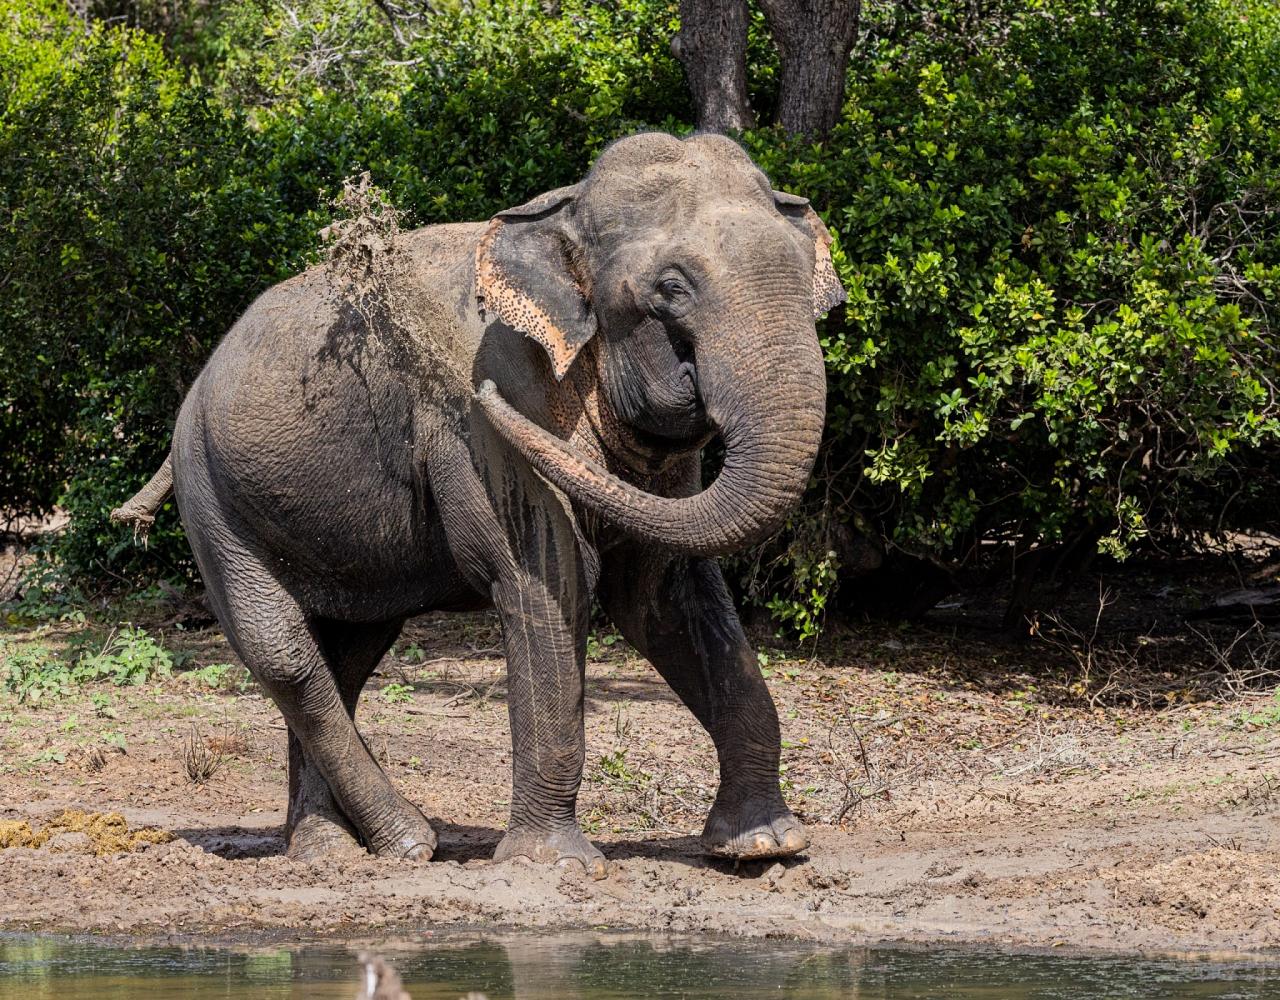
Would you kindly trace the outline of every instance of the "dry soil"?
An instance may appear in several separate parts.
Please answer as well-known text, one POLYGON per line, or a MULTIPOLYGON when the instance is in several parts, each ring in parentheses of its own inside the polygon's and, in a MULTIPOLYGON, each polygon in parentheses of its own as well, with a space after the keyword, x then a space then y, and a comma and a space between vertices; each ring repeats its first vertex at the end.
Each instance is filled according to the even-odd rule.
MULTIPOLYGON (((577 870, 490 862, 508 807, 510 754, 499 636, 491 615, 415 620, 366 692, 357 723, 395 782, 436 822, 441 844, 435 861, 420 865, 365 857, 319 863, 293 862, 282 855, 285 732, 277 712, 248 680, 216 630, 153 621, 150 629, 188 658, 176 675, 137 687, 94 686, 34 706, 0 694, 0 820, 26 822, 33 835, 67 809, 122 814, 130 824, 173 834, 138 838, 135 850, 111 853, 86 833, 53 832, 38 845, 0 848, 0 930, 93 932, 135 937, 377 936, 459 924, 583 927, 764 936, 847 942, 939 940, 1158 952, 1264 953, 1280 947, 1280 704, 1269 692, 1214 696, 1166 671, 1159 698, 1079 674, 1121 662, 1098 654, 1096 663, 1036 640, 986 641, 945 627, 869 628, 844 634, 814 659, 765 647, 762 664, 783 719, 785 794, 813 834, 808 854, 780 863, 723 864, 700 856, 697 837, 716 784, 715 761, 708 739, 647 664, 607 634, 593 637, 588 678, 586 774, 579 809, 582 824, 612 863, 608 879, 590 882, 577 870), (187 772, 193 746, 212 776, 194 783, 187 772)), ((81 625, 9 628, 10 652, 33 640, 57 645, 81 625)))

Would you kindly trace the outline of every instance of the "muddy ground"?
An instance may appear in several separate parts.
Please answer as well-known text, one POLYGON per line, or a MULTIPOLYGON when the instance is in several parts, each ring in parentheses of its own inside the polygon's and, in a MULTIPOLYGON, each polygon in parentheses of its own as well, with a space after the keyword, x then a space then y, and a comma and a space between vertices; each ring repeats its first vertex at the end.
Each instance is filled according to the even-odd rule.
POLYGON ((0 820, 25 820, 33 833, 66 809, 122 814, 133 827, 156 826, 174 839, 123 853, 96 853, 92 836, 62 832, 40 845, 0 848, 0 929, 105 933, 138 937, 374 936, 458 924, 579 927, 793 937, 822 941, 937 940, 1167 952, 1266 952, 1280 947, 1280 709, 1269 667, 1280 642, 1265 624, 1233 621, 1188 625, 1183 612, 1205 604, 1204 594, 1172 594, 1159 576, 1136 574, 1124 583, 1136 600, 1109 605, 1103 630, 1091 632, 1098 596, 1085 590, 1070 617, 1040 621, 1039 636, 1011 638, 990 627, 990 616, 953 603, 922 624, 836 630, 815 650, 779 649, 762 639, 762 665, 783 719, 785 794, 813 834, 808 855, 782 863, 728 864, 700 857, 697 836, 716 787, 711 743, 647 664, 606 631, 593 634, 588 681, 586 774, 579 809, 582 824, 612 863, 608 879, 591 883, 577 870, 488 861, 506 820, 510 760, 500 640, 492 615, 430 617, 412 622, 363 698, 357 722, 393 779, 436 823, 441 849, 425 866, 378 859, 305 864, 282 857, 285 731, 277 713, 244 674, 218 632, 182 601, 92 609, 88 622, 9 618, 6 656, 39 643, 56 650, 115 620, 136 620, 180 655, 175 674, 127 688, 98 682, 32 703, 0 692, 0 820))

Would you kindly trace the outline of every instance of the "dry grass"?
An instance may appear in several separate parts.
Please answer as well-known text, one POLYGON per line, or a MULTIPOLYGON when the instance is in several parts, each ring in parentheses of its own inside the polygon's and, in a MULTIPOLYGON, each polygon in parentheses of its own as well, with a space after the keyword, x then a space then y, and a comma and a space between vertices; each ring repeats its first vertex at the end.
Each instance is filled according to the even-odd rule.
POLYGON ((248 740, 244 733, 224 731, 222 734, 208 737, 205 742, 210 752, 221 757, 245 756, 249 749, 248 740))
POLYGON ((1061 653, 1073 669, 1065 687, 1068 694, 1090 709, 1118 706, 1147 709, 1159 709, 1195 701, 1214 700, 1226 701, 1275 686, 1280 680, 1280 635, 1258 620, 1247 624, 1187 625, 1179 635, 1159 635, 1148 632, 1125 634, 1105 628, 1104 616, 1115 600, 1111 591, 1100 584, 1094 612, 1087 623, 1063 613, 1043 613, 1033 622, 1030 634, 1061 653))
POLYGON ((87 748, 84 753, 83 765, 87 773, 94 774, 102 770, 106 765, 107 760, 106 755, 101 747, 96 745, 87 748))
POLYGON ((130 829, 126 820, 118 813, 85 812, 80 810, 66 810, 45 822, 41 828, 33 830, 28 820, 12 820, 0 821, 0 849, 16 847, 39 848, 63 834, 83 834, 83 842, 75 846, 98 856, 138 850, 148 845, 168 843, 174 838, 171 833, 152 827, 130 829))
POLYGON ((203 784, 212 779, 225 763, 224 753, 211 747, 201 734, 198 727, 193 726, 190 731, 181 751, 183 770, 188 781, 193 784, 203 784))

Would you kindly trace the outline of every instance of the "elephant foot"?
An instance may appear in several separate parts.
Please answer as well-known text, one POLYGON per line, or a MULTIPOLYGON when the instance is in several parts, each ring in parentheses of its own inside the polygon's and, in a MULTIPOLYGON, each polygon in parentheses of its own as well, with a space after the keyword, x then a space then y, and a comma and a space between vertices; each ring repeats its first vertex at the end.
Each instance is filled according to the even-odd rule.
POLYGON ((295 861, 312 861, 325 858, 342 857, 356 858, 365 855, 365 850, 359 842, 355 831, 344 818, 319 812, 313 812, 306 815, 286 832, 286 856, 295 861))
POLYGON ((804 850, 810 842, 804 826, 784 804, 779 793, 775 791, 770 794, 728 800, 722 795, 718 796, 706 823, 701 841, 704 852, 712 856, 742 860, 765 859, 792 856, 804 850))
POLYGON ((551 832, 516 827, 509 830, 494 852, 494 860, 500 862, 516 857, 523 857, 535 862, 565 866, 577 864, 594 880, 605 879, 609 870, 603 854, 575 827, 551 832))
POLYGON ((431 859, 437 847, 437 837, 429 822, 415 806, 404 800, 399 816, 384 826, 377 836, 369 838, 371 852, 380 857, 425 862, 431 859))

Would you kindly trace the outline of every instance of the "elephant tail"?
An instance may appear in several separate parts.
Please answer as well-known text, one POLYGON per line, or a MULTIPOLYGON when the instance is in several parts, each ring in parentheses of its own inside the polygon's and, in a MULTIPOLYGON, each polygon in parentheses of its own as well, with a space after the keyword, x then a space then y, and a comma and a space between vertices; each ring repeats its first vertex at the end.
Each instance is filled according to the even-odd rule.
POLYGON ((173 478, 172 457, 170 453, 148 482, 132 497, 119 507, 110 512, 110 521, 132 526, 135 541, 139 540, 145 545, 157 511, 173 492, 173 478))

